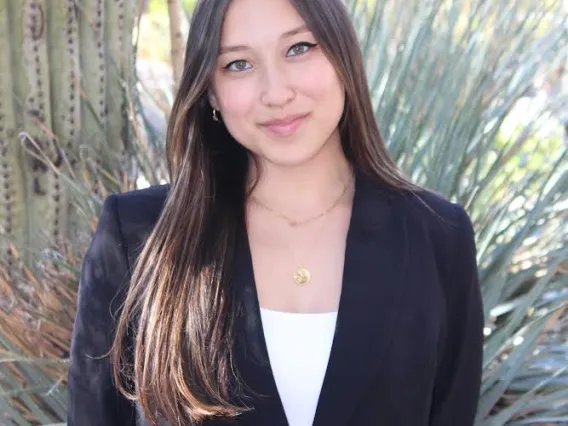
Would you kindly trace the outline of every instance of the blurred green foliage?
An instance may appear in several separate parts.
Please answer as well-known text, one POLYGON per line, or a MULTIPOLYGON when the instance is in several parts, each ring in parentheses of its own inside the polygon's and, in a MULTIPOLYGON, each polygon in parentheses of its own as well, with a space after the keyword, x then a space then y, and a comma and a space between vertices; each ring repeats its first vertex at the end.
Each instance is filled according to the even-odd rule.
MULTIPOLYGON (((376 117, 392 156, 414 181, 466 206, 476 229, 479 270, 486 314, 484 372, 477 426, 568 425, 568 348, 566 344, 568 295, 568 169, 568 147, 563 140, 558 110, 568 104, 568 94, 542 91, 534 82, 549 78, 567 58, 568 46, 568 16, 558 0, 430 0, 347 0, 363 49, 376 117)), ((39 275, 35 276, 25 269, 13 280, 0 273, 0 287, 12 305, 0 311, 0 376, 5 378, 0 391, 0 414, 10 419, 10 426, 31 426, 64 420, 66 347, 72 321, 81 254, 87 238, 77 238, 46 254, 39 275), (21 290, 23 282, 29 289, 29 295, 21 290)), ((162 183, 166 175, 164 157, 164 132, 173 95, 168 86, 150 85, 144 77, 137 82, 138 93, 127 106, 132 126, 129 143, 135 148, 129 176, 141 185, 162 183)), ((152 0, 140 25, 137 58, 151 61, 138 69, 158 68, 153 61, 169 62, 169 35, 166 1, 152 0)), ((77 184, 90 220, 81 237, 87 235, 94 227, 102 197, 77 184)), ((120 191, 132 189, 128 182, 121 183, 120 191)), ((86 152, 87 160, 97 161, 93 152, 86 152)), ((184 4, 191 11, 192 0, 184 4)))

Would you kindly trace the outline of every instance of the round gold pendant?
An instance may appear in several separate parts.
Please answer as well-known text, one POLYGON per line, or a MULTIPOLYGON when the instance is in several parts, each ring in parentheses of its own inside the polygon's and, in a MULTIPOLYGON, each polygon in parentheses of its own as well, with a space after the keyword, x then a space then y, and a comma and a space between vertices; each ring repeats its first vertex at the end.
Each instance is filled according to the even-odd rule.
POLYGON ((303 267, 300 267, 295 271, 294 276, 294 282, 299 285, 303 285, 307 284, 310 280, 311 276, 308 270, 303 267))

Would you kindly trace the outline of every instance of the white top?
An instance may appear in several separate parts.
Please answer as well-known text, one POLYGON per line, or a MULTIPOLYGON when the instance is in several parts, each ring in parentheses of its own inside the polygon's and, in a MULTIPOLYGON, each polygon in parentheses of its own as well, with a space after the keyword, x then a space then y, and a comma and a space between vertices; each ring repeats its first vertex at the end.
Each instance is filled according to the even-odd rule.
POLYGON ((337 316, 337 312, 323 313, 290 313, 266 309, 261 307, 261 315, 264 333, 271 366, 281 401, 283 405, 289 426, 312 426, 323 381, 329 358, 334 335, 337 316))

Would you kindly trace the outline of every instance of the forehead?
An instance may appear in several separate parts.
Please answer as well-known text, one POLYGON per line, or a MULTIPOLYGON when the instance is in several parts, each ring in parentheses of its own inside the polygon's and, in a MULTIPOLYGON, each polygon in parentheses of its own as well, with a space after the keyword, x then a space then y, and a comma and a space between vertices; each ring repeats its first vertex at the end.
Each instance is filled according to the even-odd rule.
POLYGON ((272 40, 279 37, 286 32, 305 24, 304 21, 293 6, 288 0, 232 0, 229 6, 224 19, 221 38, 223 43, 243 43, 272 40))

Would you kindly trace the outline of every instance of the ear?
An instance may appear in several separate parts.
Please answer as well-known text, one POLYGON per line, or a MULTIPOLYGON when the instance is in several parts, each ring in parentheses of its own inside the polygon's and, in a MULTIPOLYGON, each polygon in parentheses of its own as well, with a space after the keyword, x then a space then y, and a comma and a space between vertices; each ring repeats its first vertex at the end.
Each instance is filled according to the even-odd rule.
POLYGON ((216 97, 212 90, 209 90, 208 93, 208 100, 213 109, 219 110, 219 105, 216 97))

